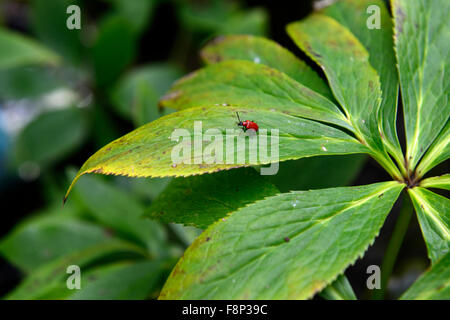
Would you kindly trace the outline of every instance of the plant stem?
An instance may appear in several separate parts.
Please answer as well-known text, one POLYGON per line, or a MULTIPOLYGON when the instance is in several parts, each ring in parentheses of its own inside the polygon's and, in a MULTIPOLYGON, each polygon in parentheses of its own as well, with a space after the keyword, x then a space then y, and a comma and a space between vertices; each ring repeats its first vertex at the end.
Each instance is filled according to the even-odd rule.
POLYGON ((373 291, 371 298, 377 300, 383 299, 387 288, 388 282, 390 277, 406 232, 407 231, 412 214, 413 211, 411 201, 408 196, 404 193, 402 205, 390 240, 383 259, 381 267, 381 289, 373 291))

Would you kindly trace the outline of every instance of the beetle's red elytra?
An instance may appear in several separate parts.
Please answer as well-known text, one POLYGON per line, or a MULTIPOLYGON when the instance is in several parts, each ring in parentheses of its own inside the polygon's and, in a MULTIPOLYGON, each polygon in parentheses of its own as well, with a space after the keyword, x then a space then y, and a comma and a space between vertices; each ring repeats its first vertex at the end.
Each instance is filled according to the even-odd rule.
POLYGON ((236 112, 238 118, 238 122, 237 125, 241 127, 242 127, 243 131, 245 132, 250 129, 252 129, 257 132, 259 128, 259 126, 253 121, 248 120, 242 121, 240 119, 238 112, 236 112))

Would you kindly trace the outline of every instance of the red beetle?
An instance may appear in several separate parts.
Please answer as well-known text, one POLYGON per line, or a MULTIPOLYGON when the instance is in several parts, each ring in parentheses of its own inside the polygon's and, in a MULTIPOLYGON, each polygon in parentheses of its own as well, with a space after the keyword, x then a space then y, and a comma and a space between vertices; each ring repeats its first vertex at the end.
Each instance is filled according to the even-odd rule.
POLYGON ((238 119, 239 122, 236 124, 241 127, 245 133, 248 129, 252 129, 256 131, 257 132, 259 128, 257 124, 254 122, 249 120, 241 121, 239 117, 238 112, 236 112, 238 119))

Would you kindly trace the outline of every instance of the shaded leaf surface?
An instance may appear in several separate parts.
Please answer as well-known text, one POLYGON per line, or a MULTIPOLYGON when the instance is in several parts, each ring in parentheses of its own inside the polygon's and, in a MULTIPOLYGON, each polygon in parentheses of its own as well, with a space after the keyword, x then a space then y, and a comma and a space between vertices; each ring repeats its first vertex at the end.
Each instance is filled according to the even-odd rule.
POLYGON ((172 181, 162 194, 153 202, 147 212, 147 215, 152 219, 195 226, 201 228, 205 228, 220 218, 224 217, 227 213, 231 213, 239 208, 266 197, 275 195, 279 192, 277 188, 270 183, 252 168, 242 168, 229 171, 224 171, 208 175, 195 176, 184 178, 178 178, 172 181))
POLYGON ((304 190, 337 187, 350 185, 358 175, 367 159, 366 155, 355 154, 353 155, 320 156, 295 160, 286 161, 279 164, 279 170, 276 175, 267 176, 267 179, 271 182, 282 192, 286 192, 294 190, 304 190))

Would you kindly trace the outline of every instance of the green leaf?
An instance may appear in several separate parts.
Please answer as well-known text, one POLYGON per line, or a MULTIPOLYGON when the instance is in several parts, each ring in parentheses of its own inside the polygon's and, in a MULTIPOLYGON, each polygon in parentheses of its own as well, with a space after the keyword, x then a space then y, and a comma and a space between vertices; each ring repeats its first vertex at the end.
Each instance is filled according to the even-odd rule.
POLYGON ((82 144, 87 132, 87 126, 80 109, 73 107, 65 109, 44 112, 26 126, 20 134, 15 143, 15 163, 19 165, 25 162, 33 162, 40 166, 47 168, 71 153, 82 144))
POLYGON ((209 43, 201 52, 201 56, 205 62, 211 64, 220 62, 226 60, 247 60, 255 63, 262 64, 282 72, 303 85, 330 99, 334 98, 327 84, 321 79, 317 73, 304 62, 296 57, 295 55, 275 42, 261 37, 246 35, 231 35, 229 36, 219 37, 209 43))
POLYGON ((448 190, 450 190, 450 174, 446 174, 444 175, 435 177, 431 177, 423 180, 420 183, 420 187, 425 188, 438 188, 448 190))
POLYGON ((112 2, 117 13, 124 17, 132 27, 134 32, 140 33, 149 23, 156 6, 156 0, 135 0, 131 1, 125 0, 108 0, 112 2))
POLYGON ((34 64, 55 64, 59 63, 60 59, 57 55, 37 42, 18 33, 7 30, 3 28, 0 28, 0 70, 3 70, 15 67, 34 64))
POLYGON ((158 257, 164 254, 164 244, 166 237, 163 227, 156 222, 145 220, 142 216, 146 207, 130 195, 121 190, 97 176, 85 176, 79 182, 74 190, 74 196, 86 210, 98 221, 104 225, 111 228, 120 235, 125 238, 147 248, 153 257, 158 257))
POLYGON ((447 121, 447 124, 433 143, 417 166, 416 172, 417 178, 419 178, 426 174, 428 171, 442 162, 450 158, 450 121, 447 121))
MULTIPOLYGON (((261 109, 239 109, 231 107, 212 107, 208 108, 192 108, 168 115, 141 127, 103 147, 87 160, 78 173, 72 184, 82 175, 88 173, 97 173, 143 177, 186 176, 257 164, 262 164, 317 155, 334 154, 364 153, 368 150, 353 138, 339 130, 316 122, 284 114, 261 109), (279 159, 274 159, 269 156, 250 161, 248 154, 249 144, 245 143, 245 149, 241 143, 236 148, 229 145, 229 157, 223 159, 223 163, 219 163, 220 159, 210 164, 202 160, 198 165, 192 162, 206 159, 193 158, 191 152, 191 139, 196 135, 194 131, 194 121, 202 121, 202 128, 196 131, 204 133, 210 128, 218 129, 217 134, 226 142, 227 138, 222 137, 227 130, 233 134, 227 136, 240 135, 242 139, 247 139, 245 134, 236 127, 236 111, 240 111, 241 117, 257 119, 260 130, 258 134, 259 141, 267 138, 269 146, 272 138, 261 130, 266 128, 270 134, 271 129, 279 129, 279 159), (185 153, 189 159, 193 159, 190 163, 173 163, 171 153, 178 148, 185 147, 189 151, 185 153), (178 137, 170 138, 175 129, 187 129, 181 143, 178 137), (238 161, 238 155, 247 157, 245 161, 238 161)), ((198 140, 201 134, 198 134, 196 140, 202 147, 203 154, 209 154, 205 149, 216 142, 208 142, 208 145, 198 140)), ((259 154, 260 147, 253 144, 251 148, 259 154)), ((223 152, 224 157, 228 152, 223 152)))
POLYGON ((170 85, 182 75, 179 69, 171 65, 167 64, 155 64, 141 67, 125 75, 111 93, 111 100, 117 111, 124 117, 133 121, 136 126, 139 126, 154 120, 162 115, 161 110, 158 110, 158 103, 159 99, 170 87, 170 85))
POLYGON ((103 20, 99 27, 99 32, 97 40, 92 50, 94 67, 97 84, 101 87, 106 87, 114 82, 127 65, 128 66, 134 58, 136 54, 136 36, 129 22, 121 16, 115 15, 111 15, 103 20))
POLYGON ((346 276, 345 275, 341 275, 321 292, 320 291, 320 296, 328 300, 356 300, 356 297, 350 284, 346 276))
POLYGON ((213 1, 207 3, 181 2, 177 7, 179 18, 184 27, 189 30, 197 33, 209 35, 242 34, 266 35, 268 27, 268 17, 267 12, 263 9, 258 7, 246 10, 239 9, 235 3, 224 1, 213 1))
POLYGON ((81 290, 71 290, 67 288, 65 281, 61 281, 61 287, 45 297, 47 299, 52 298, 56 299, 83 300, 140 300, 148 298, 153 293, 161 288, 166 276, 167 278, 169 264, 165 260, 147 261, 143 261, 130 263, 128 262, 121 262, 92 269, 81 275, 81 290))
POLYGON ((162 106, 177 109, 184 109, 199 106, 207 107, 214 106, 234 106, 263 109, 281 112, 306 118, 332 123, 352 130, 351 126, 340 111, 332 102, 291 78, 285 74, 267 66, 247 61, 229 60, 214 64, 192 73, 177 81, 166 96, 162 98, 160 102, 162 106))
POLYGON ((394 0, 391 5, 394 16, 395 32, 395 44, 403 104, 406 139, 406 157, 409 169, 413 171, 420 159, 445 125, 450 115, 449 97, 450 93, 450 83, 448 73, 450 61, 449 57, 450 47, 450 33, 447 14, 450 10, 450 2, 445 0, 434 0, 416 1, 394 0))
POLYGON ((398 91, 398 77, 396 67, 396 61, 393 46, 393 27, 392 20, 386 7, 382 0, 345 0, 336 2, 324 9, 321 13, 328 15, 350 30, 354 34, 369 53, 369 62, 377 72, 379 76, 381 92, 381 103, 379 111, 379 127, 382 134, 382 138, 389 151, 395 158, 398 164, 402 167, 404 162, 402 152, 396 130, 396 122, 398 91), (368 29, 367 24, 370 16, 374 15, 373 11, 366 11, 372 6, 377 6, 379 10, 379 16, 380 28, 368 29))
POLYGON ((264 8, 260 8, 256 7, 251 9, 239 11, 230 16, 227 22, 222 24, 220 28, 217 32, 217 34, 245 34, 258 35, 262 36, 267 34, 268 28, 269 30, 268 23, 269 19, 268 14, 264 8))
POLYGON ((402 295, 401 299, 406 300, 450 300, 450 253, 446 253, 437 263, 432 266, 430 270, 423 275, 402 295))
MULTIPOLYGON (((27 98, 36 98, 65 85, 55 75, 55 70, 44 66, 24 66, 22 67, 17 67, 4 70, 0 70, 0 99, 3 101, 11 99, 12 100, 17 100, 27 98)), ((31 105, 30 109, 36 107, 36 100, 31 102, 31 105)))
POLYGON ((219 220, 203 232, 186 251, 170 275, 158 299, 303 299, 310 298, 335 279, 350 264, 360 257, 373 241, 404 185, 396 182, 386 182, 358 187, 348 187, 295 192, 283 194, 260 201, 239 210, 228 216, 225 221, 219 220))
POLYGON ((40 216, 29 220, 22 223, 18 226, 5 238, 0 243, 0 252, 3 256, 21 269, 28 273, 40 266, 54 259, 75 251, 84 249, 95 244, 103 243, 110 240, 111 236, 107 232, 107 230, 97 225, 72 218, 67 218, 62 211, 57 215, 50 215, 40 216))
POLYGON ((373 152, 372 156, 396 179, 401 180, 401 174, 385 151, 379 132, 377 115, 381 100, 381 93, 379 77, 375 69, 370 65, 368 52, 356 37, 346 28, 330 17, 318 14, 314 14, 301 21, 289 24, 287 28, 288 34, 300 48, 322 67, 327 77, 332 90, 337 100, 341 105, 361 141, 369 146, 373 152))
POLYGON ((214 174, 182 178, 178 178, 172 181, 162 194, 152 203, 146 214, 152 219, 168 222, 180 223, 201 228, 205 228, 220 218, 224 217, 228 213, 235 211, 239 208, 261 199, 279 193, 278 189, 270 183, 252 168, 242 168, 234 170, 219 172, 214 174))
POLYGON ((323 156, 286 161, 279 164, 279 170, 276 175, 267 176, 267 179, 275 185, 282 192, 287 192, 293 190, 304 190, 337 187, 350 185, 357 177, 367 159, 367 155, 356 154, 351 155, 323 156))
POLYGON ((426 189, 417 187, 408 190, 415 208, 428 251, 428 255, 432 262, 434 263, 449 251, 450 245, 450 200, 442 196, 436 194, 426 189))
POLYGON ((83 250, 72 253, 42 266, 36 269, 28 276, 11 292, 5 297, 6 299, 17 300, 46 299, 46 295, 54 299, 51 295, 54 290, 61 287, 61 283, 65 283, 69 274, 65 272, 70 265, 78 265, 83 272, 90 268, 107 261, 108 263, 121 260, 141 258, 145 257, 145 252, 140 248, 125 242, 111 240, 110 242, 89 247, 83 250))

